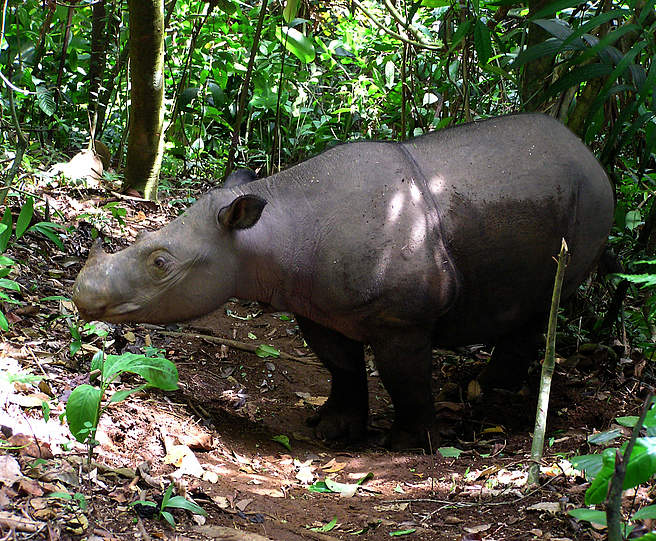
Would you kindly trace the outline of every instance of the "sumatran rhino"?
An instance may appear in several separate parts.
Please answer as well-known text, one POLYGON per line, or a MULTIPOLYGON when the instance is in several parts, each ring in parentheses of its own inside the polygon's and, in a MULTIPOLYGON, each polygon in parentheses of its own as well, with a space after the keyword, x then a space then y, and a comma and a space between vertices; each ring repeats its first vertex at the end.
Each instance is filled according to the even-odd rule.
POLYGON ((302 334, 331 374, 332 386, 328 401, 312 420, 318 438, 343 441, 361 438, 367 430, 368 398, 363 346, 371 344, 381 379, 393 400, 395 418, 388 442, 392 448, 423 447, 438 442, 431 389, 431 348, 481 343, 495 344, 493 356, 481 382, 490 384, 524 375, 527 361, 534 358, 550 300, 556 266, 553 259, 565 237, 571 253, 562 296, 572 295, 601 254, 613 219, 614 193, 601 166, 578 138, 556 120, 532 113, 489 119, 435 132, 402 143, 357 142, 340 145, 276 175, 211 191, 165 228, 142 237, 130 247, 112 255, 93 249, 74 286, 73 299, 84 319, 161 323, 192 319, 214 310, 231 297, 257 300, 296 314, 302 334))

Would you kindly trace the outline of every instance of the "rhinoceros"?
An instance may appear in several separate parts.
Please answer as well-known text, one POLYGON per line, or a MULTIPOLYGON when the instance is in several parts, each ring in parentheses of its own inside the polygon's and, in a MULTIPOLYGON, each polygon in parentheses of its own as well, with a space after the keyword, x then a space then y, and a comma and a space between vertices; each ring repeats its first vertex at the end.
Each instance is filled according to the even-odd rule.
POLYGON ((163 323, 188 320, 217 309, 230 297, 257 300, 294 313, 305 339, 331 374, 330 398, 311 421, 319 438, 341 442, 362 439, 367 427, 368 398, 363 345, 371 345, 382 382, 390 394, 396 413, 387 444, 395 449, 434 446, 438 438, 431 388, 431 348, 481 343, 494 344, 492 359, 480 380, 487 386, 522 376, 530 359, 534 359, 549 307, 556 266, 553 259, 565 237, 571 256, 563 287, 563 298, 572 294, 594 266, 604 247, 613 218, 615 194, 603 169, 583 143, 557 120, 538 114, 519 114, 479 121, 431 133, 401 143, 373 141, 344 143, 270 177, 210 191, 174 221, 113 255, 93 249, 74 286, 73 299, 82 317, 93 320, 163 323))

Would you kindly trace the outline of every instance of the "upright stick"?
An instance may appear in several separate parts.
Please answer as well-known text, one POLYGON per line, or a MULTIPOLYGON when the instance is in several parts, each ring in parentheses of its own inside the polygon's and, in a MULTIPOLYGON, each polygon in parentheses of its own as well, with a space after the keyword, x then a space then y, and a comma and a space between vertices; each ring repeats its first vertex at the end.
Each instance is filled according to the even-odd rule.
POLYGON ((568 263, 569 255, 567 244, 564 238, 562 240, 552 297, 547 334, 545 357, 542 368, 535 425, 531 453, 531 465, 529 470, 528 481, 529 485, 537 484, 539 478, 540 464, 542 458, 551 385, 555 364, 555 348, 557 324, 557 318, 565 269, 568 263))

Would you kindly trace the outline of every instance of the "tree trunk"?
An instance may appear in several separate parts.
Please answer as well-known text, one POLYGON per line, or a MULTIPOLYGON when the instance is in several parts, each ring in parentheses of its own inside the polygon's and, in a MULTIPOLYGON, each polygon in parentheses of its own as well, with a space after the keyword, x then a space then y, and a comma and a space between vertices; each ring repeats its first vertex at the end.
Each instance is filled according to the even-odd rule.
POLYGON ((106 67, 106 61, 108 54, 109 35, 108 30, 111 26, 109 19, 113 16, 111 3, 109 13, 107 12, 105 0, 98 0, 93 4, 92 13, 91 50, 89 70, 89 112, 91 119, 91 140, 95 139, 98 132, 98 127, 102 126, 106 104, 101 103, 100 98, 103 94, 101 90, 106 67))
MULTIPOLYGON (((524 110, 529 111, 537 111, 540 107, 545 98, 545 93, 554 64, 554 58, 549 55, 537 59, 527 64, 524 69, 521 88, 521 94, 524 110)), ((551 36, 541 27, 533 23, 529 23, 527 42, 527 48, 543 42, 551 36)), ((552 3, 553 0, 528 0, 529 12, 529 18, 552 3)))
POLYGON ((130 66, 131 94, 130 124, 124 189, 131 188, 143 194, 144 198, 156 201, 159 175, 163 151, 163 125, 164 111, 163 107, 164 81, 163 67, 164 61, 164 0, 128 0, 130 37, 130 66))

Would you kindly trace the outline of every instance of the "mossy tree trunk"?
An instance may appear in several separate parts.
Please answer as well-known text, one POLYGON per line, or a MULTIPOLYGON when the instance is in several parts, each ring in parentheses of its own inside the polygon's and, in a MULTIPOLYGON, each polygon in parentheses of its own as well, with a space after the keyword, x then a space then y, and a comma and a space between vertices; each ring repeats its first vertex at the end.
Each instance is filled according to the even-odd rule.
MULTIPOLYGON (((548 85, 554 64, 554 59, 550 54, 541 58, 536 59, 525 66, 521 86, 521 94, 524 110, 529 111, 535 111, 539 110, 545 98, 545 91, 548 85)), ((531 47, 535 45, 543 42, 551 36, 541 27, 531 22, 528 29, 527 47, 531 47)), ((528 0, 529 12, 530 17, 546 7, 554 1, 552 0, 528 0)))
POLYGON ((159 175, 163 151, 163 127, 164 111, 163 106, 164 84, 163 66, 164 60, 164 0, 128 0, 130 37, 130 54, 131 108, 126 168, 124 188, 131 188, 143 194, 144 198, 156 201, 159 175))

